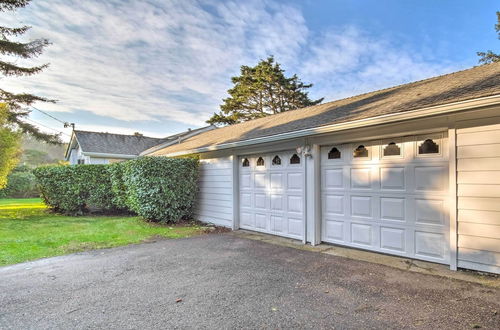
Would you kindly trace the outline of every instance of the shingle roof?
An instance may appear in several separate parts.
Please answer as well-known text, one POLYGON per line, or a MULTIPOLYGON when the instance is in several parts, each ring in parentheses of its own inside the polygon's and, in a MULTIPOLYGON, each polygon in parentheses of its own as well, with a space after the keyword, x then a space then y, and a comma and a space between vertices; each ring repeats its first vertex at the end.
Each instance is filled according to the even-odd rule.
POLYGON ((434 106, 500 94, 500 63, 493 63, 449 74, 351 97, 306 108, 285 112, 246 122, 209 131, 187 139, 182 143, 169 146, 153 153, 153 155, 162 155, 232 142, 240 141, 299 130, 375 117, 382 115, 404 112, 434 106))
POLYGON ((83 131, 74 130, 74 133, 83 152, 107 153, 112 154, 134 155, 138 155, 145 150, 168 140, 168 138, 155 138, 138 135, 126 135, 107 133, 83 131))

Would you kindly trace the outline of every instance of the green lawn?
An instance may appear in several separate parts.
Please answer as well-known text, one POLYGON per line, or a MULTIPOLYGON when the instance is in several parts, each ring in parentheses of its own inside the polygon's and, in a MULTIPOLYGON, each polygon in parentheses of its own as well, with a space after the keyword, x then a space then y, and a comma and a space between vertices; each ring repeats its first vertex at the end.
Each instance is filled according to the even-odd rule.
POLYGON ((163 226, 147 223, 137 217, 117 216, 83 216, 79 217, 63 216, 50 213, 40 199, 0 199, 0 266, 22 262, 35 259, 60 255, 92 249, 106 248, 146 241, 154 237, 177 238, 187 237, 203 233, 205 228, 198 226, 163 226))

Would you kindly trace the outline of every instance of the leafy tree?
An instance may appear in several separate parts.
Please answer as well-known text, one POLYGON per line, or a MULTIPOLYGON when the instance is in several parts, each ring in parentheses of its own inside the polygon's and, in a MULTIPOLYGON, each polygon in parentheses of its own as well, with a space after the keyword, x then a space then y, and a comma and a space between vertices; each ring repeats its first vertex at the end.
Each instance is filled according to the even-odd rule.
POLYGON ((11 171, 17 164, 20 154, 20 146, 21 134, 13 129, 11 124, 8 123, 8 116, 9 114, 7 104, 0 104, 0 189, 5 188, 7 181, 7 177, 11 171))
MULTIPOLYGON (((13 57, 24 59, 30 59, 36 57, 42 53, 44 49, 50 42, 46 39, 37 39, 27 42, 22 42, 11 39, 21 36, 31 28, 30 26, 13 27, 8 27, 0 26, 0 55, 8 57, 5 60, 0 58, 0 72, 5 76, 29 76, 39 73, 49 65, 47 64, 37 66, 27 67, 19 65, 15 62, 6 60, 13 57)), ((35 126, 23 121, 31 112, 27 107, 39 101, 44 102, 55 102, 47 98, 27 93, 15 93, 9 92, 0 87, 0 102, 8 104, 9 112, 6 120, 11 124, 14 124, 24 132, 32 135, 38 139, 53 143, 59 143, 59 139, 58 135, 47 134, 42 132, 35 126)), ((0 0, 0 12, 11 11, 24 7, 32 0, 0 0)))
MULTIPOLYGON (((486 51, 488 52, 477 52, 477 55, 481 57, 479 60, 479 63, 486 64, 496 62, 500 62, 500 54, 495 53, 490 50, 486 51)), ((497 24, 495 24, 495 29, 498 35, 498 39, 500 39, 500 11, 496 11, 497 19, 497 24)))
POLYGON ((232 77, 234 87, 228 90, 230 97, 223 100, 223 104, 220 107, 222 112, 216 113, 206 122, 210 124, 233 124, 282 112, 296 109, 321 103, 324 99, 310 100, 306 91, 313 84, 305 84, 295 75, 288 77, 285 76, 285 72, 281 67, 279 63, 275 62, 272 56, 265 60, 261 60, 255 67, 251 67, 243 65, 240 69, 240 76, 232 77))

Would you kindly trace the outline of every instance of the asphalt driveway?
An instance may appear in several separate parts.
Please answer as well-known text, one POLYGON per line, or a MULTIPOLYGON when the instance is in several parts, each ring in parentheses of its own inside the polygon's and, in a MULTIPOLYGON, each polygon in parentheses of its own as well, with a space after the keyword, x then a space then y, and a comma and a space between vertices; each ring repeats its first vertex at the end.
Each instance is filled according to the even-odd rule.
POLYGON ((228 234, 220 234, 157 242, 78 254, 0 268, 0 329, 89 328, 113 328, 117 329, 160 328, 360 328, 499 328, 500 324, 500 290, 469 283, 427 275, 408 272, 383 266, 249 240, 228 234))

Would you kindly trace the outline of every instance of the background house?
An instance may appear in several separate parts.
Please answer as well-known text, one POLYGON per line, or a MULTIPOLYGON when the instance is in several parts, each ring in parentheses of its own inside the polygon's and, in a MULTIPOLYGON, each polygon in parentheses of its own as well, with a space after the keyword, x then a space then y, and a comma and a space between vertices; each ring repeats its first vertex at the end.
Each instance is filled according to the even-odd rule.
POLYGON ((154 146, 166 147, 175 143, 179 143, 185 139, 201 133, 215 128, 215 126, 208 126, 193 130, 189 130, 170 136, 163 138, 157 138, 147 137, 137 133, 133 135, 128 135, 86 131, 74 130, 64 156, 71 165, 80 164, 107 164, 136 158, 140 156, 143 151, 150 149, 152 151, 156 150, 154 146))

